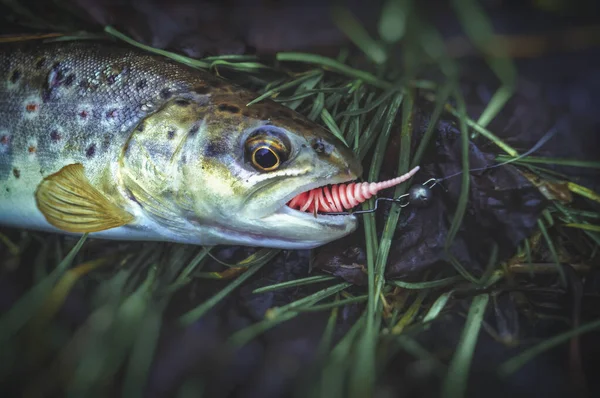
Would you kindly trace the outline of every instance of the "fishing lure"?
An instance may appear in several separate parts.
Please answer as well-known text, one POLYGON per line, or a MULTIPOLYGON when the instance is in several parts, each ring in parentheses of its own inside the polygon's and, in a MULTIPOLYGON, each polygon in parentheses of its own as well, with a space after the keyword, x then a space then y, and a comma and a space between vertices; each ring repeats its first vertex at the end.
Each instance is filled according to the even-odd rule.
MULTIPOLYGON (((292 208, 304 212, 311 212, 315 214, 319 212, 333 214, 347 214, 343 210, 350 210, 374 196, 380 191, 397 185, 408 180, 419 170, 419 165, 403 175, 389 180, 375 183, 373 182, 352 183, 346 184, 336 184, 331 186, 319 187, 300 194, 293 198, 287 205, 292 208)), ((384 200, 387 198, 380 198, 378 200, 384 200)), ((359 212, 353 212, 354 215, 359 212)))

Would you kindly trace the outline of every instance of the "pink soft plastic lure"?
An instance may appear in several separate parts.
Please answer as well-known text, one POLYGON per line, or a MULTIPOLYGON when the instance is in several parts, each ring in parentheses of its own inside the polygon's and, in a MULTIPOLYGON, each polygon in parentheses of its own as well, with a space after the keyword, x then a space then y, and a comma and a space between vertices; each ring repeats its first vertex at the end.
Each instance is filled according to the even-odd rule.
POLYGON ((378 182, 369 182, 342 184, 316 188, 298 195, 293 198, 287 205, 292 208, 304 212, 309 212, 314 213, 318 212, 329 213, 343 212, 351 209, 364 202, 376 194, 381 190, 395 186, 409 179, 419 170, 419 165, 403 175, 389 180, 378 182))

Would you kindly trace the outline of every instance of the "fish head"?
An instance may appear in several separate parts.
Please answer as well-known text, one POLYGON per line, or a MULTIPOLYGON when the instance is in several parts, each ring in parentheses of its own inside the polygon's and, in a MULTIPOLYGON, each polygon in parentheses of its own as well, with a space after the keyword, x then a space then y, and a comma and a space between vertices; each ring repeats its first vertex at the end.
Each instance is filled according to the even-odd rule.
MULTIPOLYGON (((332 134, 317 124, 284 106, 268 101, 247 106, 253 97, 243 91, 214 94, 207 100, 174 99, 161 110, 148 118, 139 139, 148 143, 137 155, 139 159, 133 161, 138 169, 152 170, 148 176, 139 175, 129 183, 145 185, 146 194, 170 212, 159 217, 166 229, 176 219, 184 219, 185 227, 178 227, 181 233, 198 235, 198 242, 205 244, 235 244, 292 249, 312 248, 347 235, 356 229, 357 221, 354 215, 316 215, 292 209, 286 204, 298 194, 322 186, 356 180, 362 173, 361 164, 350 149, 332 134)), ((134 136, 128 150, 137 145, 134 136)))

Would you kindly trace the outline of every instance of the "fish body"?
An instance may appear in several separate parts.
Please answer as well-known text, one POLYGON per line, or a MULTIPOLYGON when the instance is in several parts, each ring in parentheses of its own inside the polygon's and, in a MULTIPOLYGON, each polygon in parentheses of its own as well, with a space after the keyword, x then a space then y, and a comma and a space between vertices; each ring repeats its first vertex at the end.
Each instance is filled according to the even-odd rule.
POLYGON ((210 74, 143 51, 102 41, 28 42, 0 44, 0 224, 30 229, 79 234, 86 232, 101 239, 156 240, 208 245, 233 244, 286 248, 312 248, 348 234, 356 228, 355 216, 317 216, 292 209, 285 204, 300 193, 322 186, 355 180, 362 173, 361 165, 345 145, 323 128, 289 109, 271 101, 245 106, 257 95, 210 74))

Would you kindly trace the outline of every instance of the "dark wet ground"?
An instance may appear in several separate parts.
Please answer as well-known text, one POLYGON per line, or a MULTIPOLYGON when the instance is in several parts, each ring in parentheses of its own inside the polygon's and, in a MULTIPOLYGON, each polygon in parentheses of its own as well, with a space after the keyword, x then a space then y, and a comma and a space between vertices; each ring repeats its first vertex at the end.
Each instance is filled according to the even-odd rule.
MULTIPOLYGON (((229 282, 200 280, 173 297, 166 310, 166 316, 145 396, 152 397, 172 396, 185 381, 198 377, 205 380, 205 397, 274 397, 300 395, 310 383, 316 351, 327 321, 328 312, 304 314, 270 330, 234 354, 225 349, 225 341, 230 334, 262 319, 267 309, 286 304, 320 288, 293 288, 270 293, 252 294, 254 288, 309 276, 310 252, 294 251, 282 254, 192 326, 181 330, 171 321, 213 294, 229 282)), ((291 2, 225 2, 247 5, 232 12, 213 2, 188 3, 182 2, 140 2, 134 7, 115 1, 71 0, 82 7, 75 13, 98 23, 128 24, 129 34, 152 45, 170 47, 184 38, 194 38, 181 49, 193 55, 227 52, 293 50, 337 46, 343 38, 326 19, 307 7, 300 7, 291 2), (182 30, 177 20, 184 15, 189 19, 182 30)), ((600 50, 596 49, 545 54, 541 58, 517 60, 520 73, 518 92, 489 128, 521 152, 533 146, 550 128, 557 127, 557 134, 536 155, 599 160, 600 144, 600 50)), ((545 200, 511 165, 472 175, 471 203, 455 247, 457 258, 472 272, 484 270, 492 242, 497 242, 500 259, 512 256, 517 243, 532 232, 545 200)), ((560 397, 575 394, 567 344, 538 357, 507 380, 500 380, 492 373, 497 364, 519 352, 522 347, 509 348, 481 332, 472 365, 472 396, 560 397)), ((461 182, 459 177, 444 181, 446 190, 436 189, 433 205, 425 209, 408 208, 402 213, 390 255, 387 277, 418 281, 425 269, 445 275, 450 265, 441 261, 443 240, 448 228, 448 209, 455 207, 461 182)), ((523 309, 522 295, 504 290, 495 295, 485 320, 505 338, 531 343, 568 329, 569 325, 555 319, 534 317, 523 309)), ((583 281, 573 274, 567 289, 531 292, 528 304, 539 303, 535 310, 582 323, 598 318, 600 278, 595 270, 583 281)), ((399 350, 382 371, 379 396, 412 397, 437 396, 441 385, 433 367, 399 350)), ((364 283, 364 238, 360 229, 356 234, 317 250, 312 268, 325 270, 360 285, 364 283)), ((461 333, 471 293, 458 293, 449 310, 427 330, 413 337, 444 362, 449 361, 461 333)), ((435 144, 426 155, 419 181, 452 175, 460 169, 458 129, 453 119, 445 115, 438 125, 435 144)), ((555 13, 539 14, 510 2, 494 14, 501 30, 518 31, 533 23, 532 15, 543 16, 536 29, 543 30, 591 22, 582 5, 578 16, 560 17, 555 13)), ((496 83, 483 66, 474 60, 464 85, 469 114, 477 116, 490 98, 496 83)), ((16 272, 4 268, 0 276, 0 311, 4 311, 28 286, 32 277, 26 257, 16 272)), ((598 332, 581 336, 582 365, 589 384, 590 397, 600 395, 600 386, 594 376, 600 353, 598 332)), ((86 289, 75 289, 58 318, 72 329, 84 322, 92 305, 86 289)), ((340 338, 361 314, 362 305, 346 306, 339 314, 334 340, 340 338)), ((471 162, 476 168, 490 163, 496 149, 480 140, 471 145, 471 162)), ((564 172, 579 176, 581 183, 600 191, 599 175, 583 169, 563 168, 564 172)), ((415 116, 415 138, 423 133, 431 110, 429 103, 422 102, 415 116)), ((381 178, 393 175, 398 142, 392 142, 381 178)), ((233 262, 251 249, 225 248, 218 251, 221 260, 233 262)), ((5 382, 6 388, 13 391, 32 381, 26 372, 5 382)), ((554 285, 551 277, 538 279, 528 287, 554 285)), ((365 18, 368 23, 370 8, 354 2, 365 18)), ((214 261, 205 270, 222 269, 214 261)), ((380 221, 386 214, 385 208, 377 215, 380 221)), ((455 30, 449 22, 446 27, 450 33, 455 30)), ((14 238, 18 231, 7 231, 14 238)))

